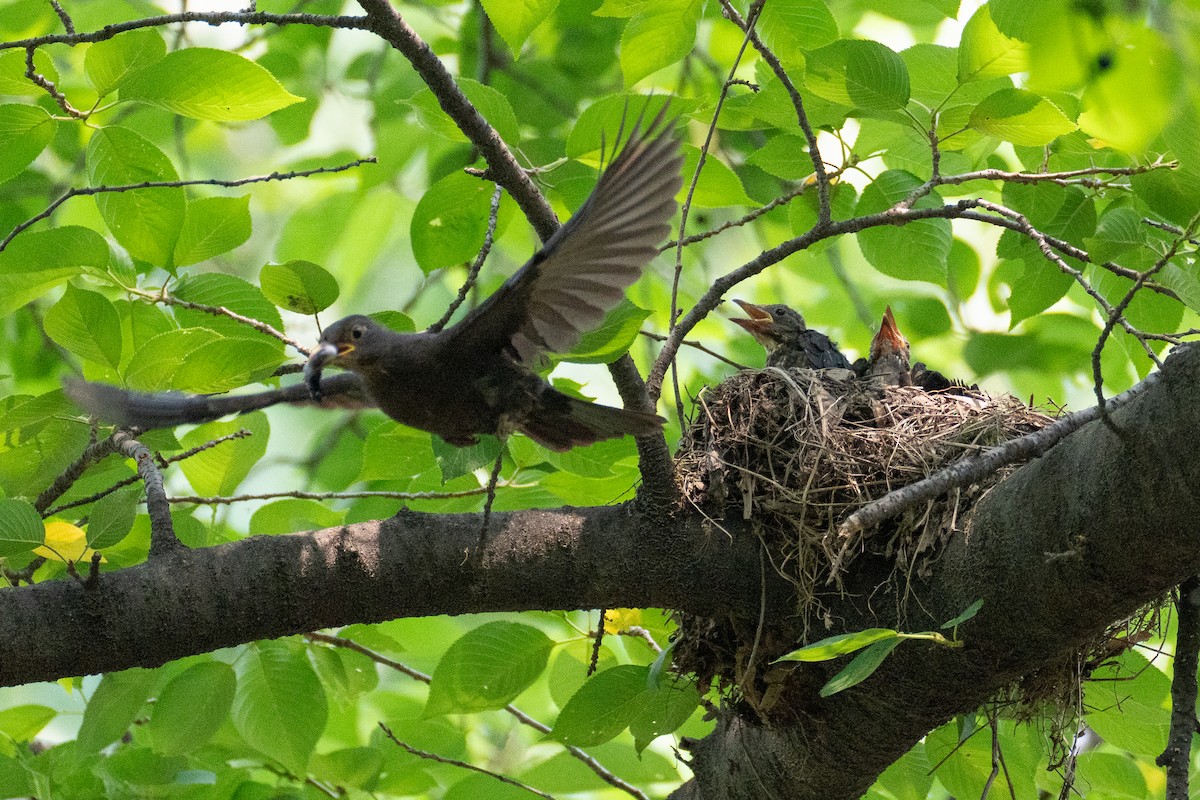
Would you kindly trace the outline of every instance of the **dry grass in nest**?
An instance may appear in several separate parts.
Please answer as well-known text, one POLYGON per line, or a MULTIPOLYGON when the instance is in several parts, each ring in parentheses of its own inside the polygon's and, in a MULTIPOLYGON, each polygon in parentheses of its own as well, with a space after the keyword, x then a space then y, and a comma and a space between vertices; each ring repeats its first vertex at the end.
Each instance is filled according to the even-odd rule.
POLYGON ((837 538, 837 525, 862 505, 927 476, 958 459, 1047 425, 1052 419, 1010 396, 989 397, 980 392, 933 394, 914 387, 884 387, 853 379, 847 370, 767 370, 741 372, 698 398, 696 418, 686 433, 676 460, 684 498, 715 520, 736 514, 752 522, 783 560, 774 566, 800 588, 802 604, 819 584, 845 571, 859 554, 869 551, 892 559, 901 575, 927 577, 942 546, 960 527, 966 512, 1006 471, 988 483, 969 487, 911 510, 879 528, 845 540, 837 538))

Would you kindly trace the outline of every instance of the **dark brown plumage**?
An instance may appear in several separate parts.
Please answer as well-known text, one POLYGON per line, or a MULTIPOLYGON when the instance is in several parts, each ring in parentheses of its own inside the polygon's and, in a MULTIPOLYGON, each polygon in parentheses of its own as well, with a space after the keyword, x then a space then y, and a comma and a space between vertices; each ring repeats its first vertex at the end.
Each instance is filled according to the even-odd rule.
POLYGON ((659 431, 664 420, 656 414, 608 407, 573 398, 554 389, 534 371, 550 352, 567 352, 584 333, 599 324, 656 254, 674 213, 682 160, 679 146, 661 113, 647 128, 634 130, 580 209, 518 272, 458 323, 439 332, 399 334, 357 314, 330 324, 305 366, 305 385, 248 395, 228 396, 190 396, 179 393, 144 394, 82 381, 68 381, 67 393, 90 413, 119 425, 144 429, 204 421, 281 402, 375 405, 397 421, 437 434, 454 445, 469 445, 480 435, 521 431, 550 449, 560 450, 628 434, 643 435, 659 431), (322 379, 322 369, 332 364, 352 373, 322 379))
POLYGON ((958 389, 977 389, 977 386, 968 386, 962 381, 945 377, 942 373, 929 369, 922 361, 910 365, 910 345, 898 328, 889 305, 885 310, 879 330, 872 341, 868 359, 857 362, 853 367, 859 376, 887 385, 902 386, 915 386, 930 392, 939 392, 958 389))
POLYGON ((658 431, 664 421, 658 415, 597 405, 559 393, 533 370, 548 352, 566 352, 616 304, 654 256, 676 208, 674 197, 681 184, 679 147, 667 126, 655 133, 661 119, 644 131, 635 131, 582 207, 535 255, 496 292, 454 326, 432 333, 400 334, 359 315, 345 318, 328 327, 305 367, 306 380, 317 394, 316 381, 327 364, 356 372, 368 396, 389 416, 407 425, 435 433, 454 445, 471 445, 479 435, 521 431, 550 449, 561 450, 627 434, 642 435, 658 431))
POLYGON ((734 322, 749 332, 767 351, 766 365, 784 368, 800 367, 813 369, 836 368, 851 368, 850 363, 828 336, 808 328, 802 314, 783 304, 758 305, 741 300, 734 300, 748 314, 748 318, 733 318, 734 322))

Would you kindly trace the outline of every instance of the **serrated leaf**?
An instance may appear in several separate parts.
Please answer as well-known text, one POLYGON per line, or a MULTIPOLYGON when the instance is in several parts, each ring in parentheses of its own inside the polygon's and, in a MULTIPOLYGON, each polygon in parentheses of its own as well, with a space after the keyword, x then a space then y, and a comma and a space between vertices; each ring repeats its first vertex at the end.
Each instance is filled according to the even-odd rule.
POLYGON ((636 447, 632 439, 627 437, 598 442, 584 447, 576 447, 564 452, 548 452, 545 457, 548 462, 558 469, 576 475, 592 478, 601 478, 613 475, 618 461, 625 458, 636 456, 636 447))
POLYGON ((985 4, 978 8, 964 27, 958 51, 958 80, 963 83, 995 77, 1005 76, 1024 71, 1027 67, 1028 44, 1012 38, 1000 32, 992 19, 990 6, 985 4))
POLYGON ((909 78, 906 65, 899 55, 884 45, 874 41, 854 40, 841 40, 807 54, 805 84, 812 93, 829 101, 856 108, 880 111, 899 109, 907 105, 910 94, 909 78))
POLYGON ((38 156, 54 138, 57 122, 43 109, 35 105, 3 104, 0 108, 0 151, 5 155, 0 161, 0 184, 22 173, 38 156))
POLYGON ((499 621, 485 624, 463 635, 446 650, 433 674, 429 695, 423 714, 425 718, 450 713, 464 713, 503 708, 537 680, 545 669, 553 643, 543 632, 528 625, 499 621))
MULTIPOLYGON (((741 180, 733 170, 710 153, 706 159, 691 198, 693 207, 718 208, 736 205, 755 205, 746 193, 741 180)), ((683 145, 681 149, 684 157, 682 172, 686 191, 699 162, 700 149, 690 145, 683 145)))
MULTIPOLYGON (((495 88, 471 79, 459 77, 455 80, 457 86, 503 140, 512 146, 520 141, 520 127, 515 113, 507 97, 495 88)), ((466 142, 470 140, 440 106, 436 97, 430 89, 422 88, 405 102, 417 111, 421 124, 433 132, 451 141, 466 142)))
POLYGON ((849 664, 822 687, 819 693, 821 697, 828 697, 858 684, 865 680, 876 671, 893 649, 900 644, 900 638, 876 642, 853 659, 849 664))
POLYGON ((127 387, 139 391, 158 391, 166 389, 180 389, 175 380, 177 372, 193 352, 203 346, 221 340, 221 336, 213 331, 199 328, 182 328, 168 331, 153 337, 138 346, 125 368, 123 376, 127 387))
POLYGON ((25 553, 42 544, 44 536, 44 526, 40 516, 33 506, 23 500, 9 499, 0 499, 0 557, 10 557, 25 553))
MULTIPOLYGON (((158 266, 173 268, 172 255, 186 216, 186 198, 182 188, 160 187, 97 194, 94 200, 114 238, 134 257, 158 266)), ((179 176, 170 160, 157 146, 133 130, 110 125, 95 132, 88 146, 86 157, 89 183, 92 187, 133 185, 145 182, 169 182, 178 180, 179 176)))
POLYGON ((768 47, 786 64, 803 64, 804 52, 827 45, 836 40, 839 34, 836 20, 823 0, 789 0, 783 3, 768 3, 764 5, 758 23, 759 29, 768 47))
POLYGON ((584 747, 596 746, 614 738, 633 722, 643 710, 643 703, 649 691, 647 684, 648 667, 632 665, 620 665, 594 675, 573 695, 562 710, 549 736, 563 744, 584 747))
MULTIPOLYGON (((908 223, 900 227, 885 225, 865 229, 857 235, 858 242, 869 263, 884 274, 907 280, 923 280, 942 286, 946 285, 947 261, 952 241, 950 220, 926 219, 908 223)), ((855 213, 862 215, 879 213, 893 206, 922 184, 919 178, 903 170, 890 170, 880 175, 864 189, 855 213)), ((942 199, 935 191, 914 203, 914 208, 934 208, 942 205, 942 199)))
POLYGON ((525 41, 535 28, 549 16, 558 5, 558 0, 482 0, 483 7, 490 21, 515 55, 519 55, 525 41))
POLYGON ((204 745, 229 718, 237 683, 234 670, 226 664, 218 662, 204 662, 192 666, 172 679, 159 694, 148 725, 151 745, 155 752, 166 755, 181 755, 192 752, 204 745))
POLYGON ((184 447, 191 448, 245 429, 252 435, 227 441, 196 454, 180 463, 181 469, 196 493, 203 496, 230 495, 245 478, 266 451, 270 430, 266 415, 261 410, 242 415, 230 422, 211 422, 196 427, 179 440, 184 447))
POLYGON ((259 283, 263 294, 276 305, 297 313, 311 315, 323 310, 333 304, 339 296, 339 287, 335 278, 322 267, 309 261, 294 260, 283 264, 266 264, 260 272, 259 283))
MULTIPOLYGON (((0 95, 31 96, 42 96, 46 91, 26 77, 26 50, 22 48, 16 48, 0 52, 0 95)), ((59 76, 51 58, 44 49, 37 49, 34 55, 34 66, 37 73, 57 84, 59 76)))
POLYGON ((616 307, 609 311, 600 325, 582 336, 580 340, 571 351, 563 356, 563 360, 578 363, 610 363, 629 350, 650 311, 639 307, 627 299, 623 299, 616 307))
MULTIPOLYGON (((486 233, 493 189, 492 184, 456 171, 433 184, 419 200, 410 225, 413 252, 418 264, 425 273, 470 261, 480 250, 486 233)), ((501 229, 498 220, 497 233, 501 229)))
POLYGON ((303 651, 281 642, 268 641, 248 644, 235 663, 237 682, 232 708, 233 725, 249 745, 282 764, 294 774, 306 774, 308 762, 327 721, 328 709, 325 692, 303 651))
POLYGON ((93 504, 89 513, 87 532, 87 543, 89 547, 98 550, 116 545, 126 537, 132 529, 141 492, 136 485, 110 493, 93 504))
POLYGON ((275 111, 305 99, 290 93, 262 66, 234 52, 207 48, 191 47, 175 51, 133 76, 122 86, 119 98, 123 101, 139 101, 194 119, 218 121, 239 121, 259 119, 275 111))
POLYGON ((627 23, 621 37, 620 60, 625 86, 629 87, 645 77, 684 58, 694 47, 701 5, 697 0, 658 0, 657 2, 644 4, 627 23))
POLYGON ((752 164, 777 177, 787 180, 799 180, 813 173, 813 163, 807 152, 807 141, 802 135, 791 133, 782 133, 771 138, 763 146, 756 149, 747 159, 747 163, 752 164))
POLYGON ((431 438, 432 449, 444 483, 484 467, 491 468, 501 451, 501 442, 495 436, 483 436, 476 444, 463 447, 450 444, 436 436, 431 438))
POLYGON ((139 29, 122 33, 111 39, 90 44, 85 54, 84 66, 87 76, 101 98, 110 94, 136 73, 160 61, 166 54, 166 43, 156 29, 139 29))
POLYGON ((652 741, 660 736, 672 733, 685 723, 699 706, 700 695, 692 681, 682 678, 674 677, 670 680, 660 681, 657 686, 649 689, 643 700, 641 711, 629 726, 635 741, 635 750, 640 754, 652 741))
POLYGON ((251 217, 249 211, 249 194, 239 197, 209 197, 190 201, 187 205, 185 219, 174 252, 174 263, 176 267, 199 263, 234 249, 249 240, 252 230, 251 217))
POLYGON ((51 288, 78 274, 81 267, 102 270, 108 265, 110 256, 107 244, 101 236, 93 230, 78 226, 65 226, 44 231, 26 232, 16 237, 0 255, 0 313, 7 315, 51 288))
POLYGON ((81 754, 95 753, 122 736, 133 723, 146 701, 158 674, 151 670, 136 668, 118 672, 105 674, 89 699, 76 740, 77 752, 81 754))
POLYGON ((1146 246, 1146 231, 1141 221, 1142 215, 1130 206, 1109 207, 1100 219, 1094 236, 1087 238, 1086 245, 1093 262, 1102 263, 1120 258, 1124 253, 1146 246))
POLYGON ((46 313, 43 327, 49 337, 67 350, 85 360, 116 369, 120 363, 123 349, 121 324, 117 310, 107 298, 95 292, 77 288, 69 283, 63 295, 46 313))
POLYGON ((775 662, 784 661, 817 662, 830 660, 855 651, 880 641, 897 638, 900 634, 893 629, 879 628, 870 628, 865 630, 831 636, 790 652, 779 658, 775 662))
MULTIPOLYGON (((176 298, 207 306, 226 309, 235 313, 267 324, 280 331, 284 326, 278 310, 264 295, 258 287, 240 277, 219 273, 205 273, 187 276, 176 283, 173 292, 176 298)), ((222 314, 212 314, 205 310, 174 306, 174 316, 182 327, 194 327, 212 330, 227 338, 254 340, 270 346, 282 354, 284 346, 282 341, 247 324, 222 314)))
POLYGON ((1013 88, 1001 89, 985 98, 972 111, 969 122, 971 129, 1020 145, 1041 146, 1048 144, 1059 136, 1074 130, 1076 125, 1066 118, 1060 110, 1046 99, 1028 90, 1013 88))

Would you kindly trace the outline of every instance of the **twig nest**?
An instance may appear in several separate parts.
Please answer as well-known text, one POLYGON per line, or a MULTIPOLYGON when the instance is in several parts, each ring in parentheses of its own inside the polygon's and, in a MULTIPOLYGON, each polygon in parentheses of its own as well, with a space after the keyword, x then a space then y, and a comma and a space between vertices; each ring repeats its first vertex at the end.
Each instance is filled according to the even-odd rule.
POLYGON ((692 424, 685 433, 677 458, 677 471, 684 499, 719 525, 721 520, 735 515, 753 522, 757 532, 781 554, 784 564, 775 565, 800 587, 802 602, 818 583, 837 578, 860 553, 868 551, 894 559, 896 568, 907 576, 927 576, 943 544, 964 526, 965 513, 1004 473, 987 483, 964 488, 910 510, 880 527, 843 541, 836 534, 838 526, 851 512, 895 489, 921 479, 960 458, 1045 426, 1051 419, 1010 396, 991 397, 973 388, 934 394, 915 387, 886 387, 856 378, 848 370, 769 369, 744 371, 699 395, 692 424))

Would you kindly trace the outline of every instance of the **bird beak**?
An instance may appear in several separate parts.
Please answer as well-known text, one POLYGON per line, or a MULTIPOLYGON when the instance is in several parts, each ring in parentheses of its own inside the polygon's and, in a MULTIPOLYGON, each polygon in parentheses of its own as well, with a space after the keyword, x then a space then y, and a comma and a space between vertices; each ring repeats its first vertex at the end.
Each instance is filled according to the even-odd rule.
POLYGON ((909 343, 899 330, 889 305, 885 310, 879 330, 872 343, 871 352, 881 354, 888 352, 908 351, 909 343))
POLYGON ((312 397, 316 401, 321 400, 320 383, 321 374, 324 365, 354 348, 350 345, 340 348, 329 342, 322 342, 310 355, 303 369, 303 377, 312 397))
POLYGON ((746 312, 749 318, 731 318, 731 321, 737 324, 750 333, 757 341, 769 347, 774 345, 767 337, 767 332, 773 323, 771 314, 760 306, 738 299, 733 300, 746 312))

